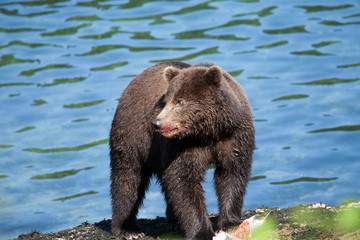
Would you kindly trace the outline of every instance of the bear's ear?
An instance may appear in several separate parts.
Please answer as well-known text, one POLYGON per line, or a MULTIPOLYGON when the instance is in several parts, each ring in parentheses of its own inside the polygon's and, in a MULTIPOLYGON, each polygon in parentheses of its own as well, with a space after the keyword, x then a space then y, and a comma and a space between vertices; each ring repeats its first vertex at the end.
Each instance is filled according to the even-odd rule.
POLYGON ((172 66, 169 66, 165 68, 163 74, 164 77, 167 81, 171 81, 175 76, 179 74, 180 70, 180 69, 177 68, 172 66))
POLYGON ((221 69, 217 66, 210 66, 205 73, 206 80, 210 83, 215 84, 219 83, 221 81, 222 77, 222 73, 221 69))

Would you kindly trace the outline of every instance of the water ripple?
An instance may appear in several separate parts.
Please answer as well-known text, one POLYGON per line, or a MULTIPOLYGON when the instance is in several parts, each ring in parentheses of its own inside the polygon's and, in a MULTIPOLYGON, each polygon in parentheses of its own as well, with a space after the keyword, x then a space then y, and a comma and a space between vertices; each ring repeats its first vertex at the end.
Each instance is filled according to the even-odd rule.
POLYGON ((16 82, 14 83, 6 83, 0 84, 0 89, 1 87, 16 86, 25 86, 34 85, 34 83, 30 83, 26 82, 28 83, 16 82))
MULTIPOLYGON (((6 45, 4 45, 0 46, 0 49, 5 48, 16 45, 24 46, 32 48, 34 48, 46 46, 50 46, 51 44, 34 43, 26 43, 19 40, 15 40, 10 42, 6 45)), ((54 46, 53 44, 52 46, 54 46)))
POLYGON ((354 64, 350 64, 342 65, 338 65, 337 68, 347 68, 356 67, 360 67, 360 63, 356 63, 354 64))
POLYGON ((334 44, 339 43, 341 43, 341 41, 323 41, 321 42, 312 44, 313 47, 315 48, 319 48, 334 44))
POLYGON ((258 19, 248 19, 250 20, 244 19, 246 20, 233 20, 225 24, 214 27, 204 29, 200 30, 184 31, 186 32, 175 33, 176 39, 186 39, 207 38, 213 39, 232 40, 248 40, 251 38, 247 37, 243 38, 239 38, 234 35, 226 35, 214 36, 206 34, 203 32, 207 31, 223 28, 235 26, 240 25, 244 25, 259 26, 261 25, 258 19))
POLYGON ((5 55, 2 55, 0 61, 0 68, 6 65, 12 64, 27 63, 32 63, 36 62, 40 63, 40 61, 39 60, 27 59, 19 59, 15 58, 13 54, 9 54, 5 55))
POLYGON ((327 128, 315 130, 309 131, 306 133, 315 133, 324 132, 341 131, 360 131, 360 125, 344 125, 346 126, 342 126, 331 128, 327 128))
POLYGON ((311 82, 299 83, 293 83, 293 85, 331 85, 341 83, 350 83, 355 82, 360 80, 360 78, 351 79, 347 79, 331 78, 327 78, 329 79, 324 79, 312 81, 311 82))
POLYGON ((124 45, 100 45, 102 46, 98 46, 92 47, 91 51, 78 55, 79 56, 84 56, 95 55, 99 54, 112 50, 125 48, 132 52, 151 51, 156 51, 171 50, 175 50, 179 51, 190 50, 194 48, 186 48, 172 47, 174 48, 168 47, 135 47, 124 45))
POLYGON ((97 71, 110 70, 124 66, 128 64, 128 62, 117 62, 119 63, 115 63, 99 67, 91 68, 89 69, 92 71, 97 71))
POLYGON ((10 16, 25 17, 33 17, 45 15, 54 13, 58 12, 54 10, 52 11, 46 11, 38 12, 27 14, 19 14, 19 11, 17 9, 13 10, 9 10, 2 8, 0 8, 0 12, 3 14, 10 16))
POLYGON ((211 54, 216 54, 221 52, 218 51, 218 47, 213 47, 206 49, 199 52, 194 53, 186 55, 181 57, 168 59, 156 60, 152 60, 149 62, 159 63, 157 62, 175 61, 184 61, 189 60, 195 58, 199 56, 211 54))
POLYGON ((256 15, 260 17, 263 17, 268 16, 273 14, 272 11, 273 10, 277 8, 277 6, 272 6, 265 8, 257 12, 255 12, 239 14, 234 15, 234 17, 240 17, 250 15, 256 15))
POLYGON ((50 65, 46 65, 46 66, 34 69, 23 71, 19 74, 22 76, 31 76, 40 71, 48 70, 51 69, 66 68, 70 68, 74 67, 72 65, 64 64, 48 64, 50 65))
POLYGON ((79 151, 87 149, 95 146, 104 144, 108 144, 108 139, 103 139, 101 140, 93 141, 93 142, 86 144, 81 145, 74 147, 63 147, 46 149, 36 148, 31 148, 23 149, 23 151, 33 152, 38 153, 51 153, 64 152, 75 151, 79 151))
POLYGON ((4 3, 0 4, 0 6, 13 5, 21 5, 26 7, 37 6, 48 5, 50 8, 50 6, 54 6, 57 3, 67 2, 70 0, 42 0, 38 1, 28 1, 30 2, 24 1, 12 1, 8 3, 4 3))
POLYGON ((4 28, 0 27, 0 32, 11 33, 15 33, 28 32, 39 31, 43 31, 46 29, 32 28, 14 28, 8 29, 10 28, 4 28))
POLYGON ((305 25, 300 25, 302 26, 296 26, 288 28, 278 29, 270 30, 272 29, 267 30, 263 30, 264 33, 271 34, 283 34, 300 33, 310 33, 305 29, 305 25))
POLYGON ((27 131, 29 131, 37 128, 34 126, 28 126, 30 127, 25 127, 16 131, 16 133, 21 133, 27 131))
POLYGON ((42 87, 47 87, 59 85, 63 84, 74 83, 80 82, 85 80, 87 78, 85 77, 76 77, 72 78, 68 78, 58 79, 54 79, 52 83, 37 84, 37 86, 42 87))
POLYGON ((58 179, 66 177, 77 174, 77 173, 81 171, 93 169, 95 167, 84 167, 86 168, 76 169, 68 170, 57 172, 45 174, 40 175, 36 175, 30 178, 33 180, 37 180, 54 179, 58 179))
POLYGON ((214 7, 208 5, 213 1, 209 1, 204 3, 198 4, 194 6, 188 7, 183 8, 178 11, 170 12, 168 13, 158 14, 150 16, 140 17, 122 18, 112 19, 112 21, 130 21, 149 20, 155 20, 150 24, 152 25, 168 23, 174 22, 169 20, 164 20, 163 17, 173 15, 181 15, 202 10, 213 9, 217 9, 214 7))
POLYGON ((93 15, 89 16, 77 16, 68 18, 64 21, 97 21, 102 20, 104 19, 97 17, 99 16, 93 15))
POLYGON ((77 33, 79 29, 88 27, 92 25, 93 24, 83 24, 76 26, 72 27, 59 29, 55 31, 51 32, 46 32, 41 34, 41 36, 46 37, 53 36, 70 35, 75 34, 77 33))
POLYGON ((356 24, 360 24, 360 21, 354 22, 342 22, 331 20, 322 20, 324 21, 320 21, 319 23, 324 25, 337 26, 351 25, 356 24))
POLYGON ((309 97, 309 95, 301 94, 298 94, 294 95, 289 95, 273 99, 272 101, 281 101, 286 100, 301 99, 309 97))
POLYGON ((285 184, 290 184, 300 182, 318 182, 331 181, 339 179, 338 177, 328 178, 323 178, 305 177, 301 177, 299 178, 298 178, 290 180, 275 182, 271 182, 269 183, 274 185, 285 184))
POLYGON ((315 5, 313 6, 294 6, 297 8, 302 8, 306 10, 306 13, 318 12, 323 11, 331 11, 343 9, 354 7, 354 5, 350 4, 345 4, 347 5, 330 6, 315 5))
POLYGON ((51 201, 62 201, 62 202, 67 200, 80 197, 88 195, 96 194, 100 193, 96 191, 88 191, 88 192, 77 194, 61 198, 54 199, 51 201))
POLYGON ((288 44, 288 41, 286 40, 282 40, 284 41, 279 41, 269 44, 259 46, 255 47, 259 49, 264 49, 276 47, 283 45, 288 44))
POLYGON ((97 101, 81 102, 83 103, 71 104, 65 105, 62 107, 67 108, 80 108, 87 107, 99 104, 104 102, 106 100, 95 100, 97 101))
POLYGON ((14 145, 0 145, 0 149, 5 149, 14 147, 14 145))
POLYGON ((331 54, 323 53, 316 50, 306 50, 302 51, 296 51, 290 52, 291 54, 298 55, 305 55, 320 56, 324 56, 333 55, 331 54))

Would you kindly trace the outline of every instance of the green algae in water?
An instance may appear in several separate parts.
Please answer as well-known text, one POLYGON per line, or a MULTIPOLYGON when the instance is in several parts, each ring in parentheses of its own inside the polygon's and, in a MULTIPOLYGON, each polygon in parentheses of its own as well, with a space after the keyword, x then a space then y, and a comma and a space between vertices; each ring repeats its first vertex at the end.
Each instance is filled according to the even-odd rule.
POLYGON ((66 177, 77 174, 77 173, 81 171, 93 169, 95 167, 88 167, 80 169, 75 169, 63 171, 46 174, 40 175, 38 175, 31 177, 31 179, 36 180, 54 179, 58 179, 66 177))
POLYGON ((63 201, 61 202, 68 200, 75 198, 76 198, 88 195, 96 194, 99 192, 93 191, 88 191, 88 192, 77 194, 61 198, 54 199, 51 201, 63 201))
POLYGON ((6 149, 14 147, 14 145, 0 145, 0 149, 6 149))
POLYGON ((55 13, 58 11, 48 11, 38 12, 27 14, 19 14, 19 10, 15 9, 16 10, 8 10, 4 8, 0 8, 0 12, 4 14, 9 16, 26 17, 34 17, 44 15, 55 13))
POLYGON ((280 41, 265 45, 255 47, 258 49, 263 49, 272 48, 287 44, 289 42, 286 40, 282 41, 280 41))
POLYGON ((11 33, 29 32, 34 31, 42 31, 46 29, 29 28, 16 28, 12 29, 4 28, 0 27, 0 32, 11 33))
POLYGON ((6 175, 0 175, 0 179, 4 178, 8 178, 8 176, 6 175))
POLYGON ((319 48, 334 44, 339 43, 341 43, 341 41, 324 41, 317 43, 311 45, 315 48, 319 48))
POLYGON ((355 63, 355 64, 341 65, 337 66, 337 68, 347 68, 356 67, 360 67, 360 63, 355 63))
POLYGON ((334 26, 352 25, 353 24, 360 24, 360 22, 344 22, 346 23, 330 20, 324 20, 318 23, 320 24, 334 26))
POLYGON ((255 53, 258 51, 254 50, 247 50, 245 51, 235 52, 234 55, 241 54, 255 53))
POLYGON ((140 39, 155 40, 161 40, 152 36, 150 31, 146 31, 148 32, 133 32, 133 36, 130 38, 135 39, 140 39))
POLYGON ((9 54, 5 55, 2 55, 0 61, 0 67, 2 67, 6 65, 13 64, 27 63, 31 63, 38 62, 39 64, 39 60, 27 59, 18 59, 13 56, 13 54, 9 54))
POLYGON ((297 51, 291 52, 291 54, 296 55, 306 55, 321 56, 327 56, 332 54, 330 54, 322 53, 316 50, 307 50, 303 51, 297 51))
POLYGON ((59 29, 53 32, 42 33, 41 35, 44 37, 55 36, 68 35, 72 35, 77 33, 79 29, 88 27, 92 25, 93 24, 82 24, 80 25, 68 28, 59 29))
POLYGON ((0 84, 0 89, 1 87, 16 86, 25 86, 34 85, 34 83, 3 83, 5 84, 0 84))
POLYGON ((194 48, 184 48, 172 47, 174 48, 168 47, 135 47, 124 45, 100 45, 102 46, 98 46, 92 47, 91 51, 78 55, 80 56, 84 56, 95 55, 103 53, 109 51, 117 49, 121 49, 123 48, 127 49, 132 52, 152 51, 156 51, 175 50, 179 51, 190 50, 194 48))
POLYGON ((36 86, 45 87, 55 86, 57 85, 71 83, 75 83, 83 81, 87 78, 85 77, 76 77, 72 78, 68 78, 58 79, 54 79, 52 83, 49 83, 39 84, 36 86))
POLYGON ((93 71, 99 71, 110 70, 124 66, 128 64, 128 62, 119 62, 117 63, 111 64, 100 67, 91 68, 90 70, 93 71))
POLYGON ((75 123, 79 122, 82 122, 90 120, 87 118, 80 118, 82 119, 77 119, 71 121, 73 122, 77 122, 75 123))
POLYGON ((112 19, 112 21, 131 21, 148 20, 152 20, 154 21, 150 24, 153 25, 171 23, 175 21, 165 20, 162 18, 166 16, 177 15, 181 15, 190 13, 202 10, 212 9, 216 9, 215 7, 209 6, 210 2, 206 2, 197 5, 183 8, 178 11, 161 14, 151 15, 153 16, 138 17, 124 18, 112 19))
POLYGON ((249 181, 254 181, 264 179, 267 177, 263 175, 259 175, 261 176, 257 176, 251 177, 249 181))
POLYGON ((158 60, 152 60, 149 62, 159 63, 159 62, 176 61, 182 61, 189 60, 195 58, 199 56, 211 54, 215 54, 220 53, 217 49, 219 48, 217 47, 212 47, 193 54, 186 55, 182 57, 170 59, 158 60))
POLYGON ((266 122, 269 120, 265 119, 254 119, 254 122, 266 122))
POLYGON ((268 16, 273 14, 272 11, 273 10, 277 8, 277 6, 272 6, 268 7, 258 12, 245 13, 239 14, 234 15, 234 17, 240 17, 248 15, 256 15, 260 17, 263 17, 268 16))
POLYGON ((279 79, 277 77, 273 77, 263 76, 254 76, 252 77, 248 77, 248 79, 258 80, 267 79, 279 79))
POLYGON ((28 126, 30 127, 26 127, 16 131, 16 133, 20 133, 28 131, 35 129, 37 128, 34 126, 28 126))
POLYGON ((290 95, 277 98, 272 100, 273 101, 279 101, 288 100, 301 99, 309 97, 309 95, 302 94, 298 94, 296 95, 290 95))
POLYGON ((216 36, 208 35, 204 33, 206 31, 218 29, 228 27, 240 25, 242 24, 256 26, 260 26, 260 23, 258 19, 252 19, 248 20, 233 20, 225 24, 218 26, 210 28, 208 28, 200 30, 188 31, 174 34, 176 37, 176 39, 191 39, 208 38, 212 39, 233 40, 247 40, 250 38, 239 38, 233 35, 226 35, 216 36))
POLYGON ((339 179, 337 178, 339 177, 327 178, 323 178, 305 177, 302 177, 294 179, 290 180, 277 182, 271 182, 270 184, 276 185, 283 184, 290 184, 298 182, 318 182, 331 181, 339 179))
POLYGON ((334 78, 330 78, 328 79, 316 80, 314 81, 302 83, 293 83, 293 85, 331 85, 341 83, 350 83, 355 82, 360 80, 360 78, 350 79, 344 79, 334 78))
POLYGON ((115 34, 121 33, 118 29, 120 28, 118 27, 113 27, 111 28, 112 30, 102 34, 91 35, 79 36, 80 39, 101 39, 110 38, 115 34))
POLYGON ((37 100, 34 100, 32 104, 30 105, 35 106, 39 106, 44 104, 48 104, 47 103, 45 100, 41 99, 37 100))
POLYGON ((87 107, 99 104, 105 101, 106 100, 99 100, 95 101, 86 102, 75 104, 64 105, 63 107, 66 108, 80 108, 87 107))
POLYGON ((323 11, 330 11, 344 9, 354 7, 354 5, 350 4, 345 4, 347 5, 330 6, 314 5, 316 6, 296 6, 294 7, 301 8, 302 8, 306 10, 306 13, 318 12, 323 11))
POLYGON ((242 74, 244 70, 245 69, 241 69, 241 70, 229 72, 229 73, 232 77, 236 77, 242 74))
POLYGON ((79 151, 87 149, 98 145, 106 144, 110 143, 108 139, 104 139, 102 140, 94 141, 90 143, 81 145, 74 147, 68 147, 52 148, 48 149, 32 148, 23 149, 23 151, 25 151, 37 153, 51 153, 64 152, 75 151, 79 151))
POLYGON ((309 131, 306 133, 316 133, 325 132, 342 131, 360 131, 360 125, 344 125, 346 126, 342 126, 331 128, 318 129, 318 130, 309 131))
POLYGON ((103 20, 103 19, 95 15, 90 15, 92 16, 85 16, 71 17, 65 20, 66 21, 94 21, 103 20))
POLYGON ((46 66, 34 69, 23 71, 19 74, 22 76, 31 76, 40 71, 48 70, 51 69, 72 68, 73 66, 66 64, 48 64, 50 65, 46 65, 46 66))
POLYGON ((284 34, 301 33, 310 33, 305 29, 305 25, 300 25, 302 26, 296 26, 288 28, 279 29, 271 30, 263 30, 264 33, 271 34, 284 34))
POLYGON ((360 13, 356 13, 358 14, 353 14, 343 17, 345 19, 357 17, 360 17, 360 13))

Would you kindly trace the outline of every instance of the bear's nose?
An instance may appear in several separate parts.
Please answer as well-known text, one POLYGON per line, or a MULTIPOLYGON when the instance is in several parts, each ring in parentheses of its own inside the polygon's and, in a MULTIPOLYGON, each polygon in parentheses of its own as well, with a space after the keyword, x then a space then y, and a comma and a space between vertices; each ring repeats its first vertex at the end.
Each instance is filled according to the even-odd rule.
POLYGON ((157 119, 155 119, 151 121, 152 123, 153 124, 154 124, 156 128, 160 128, 162 125, 161 121, 157 119))

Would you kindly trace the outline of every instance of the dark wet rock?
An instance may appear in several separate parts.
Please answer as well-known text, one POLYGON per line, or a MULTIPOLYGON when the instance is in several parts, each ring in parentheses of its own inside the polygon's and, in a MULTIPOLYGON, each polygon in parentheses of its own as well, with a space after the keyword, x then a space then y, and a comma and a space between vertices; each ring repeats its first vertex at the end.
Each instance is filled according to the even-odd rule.
MULTIPOLYGON (((254 215, 258 214, 260 218, 271 211, 272 224, 271 229, 270 239, 326 239, 353 240, 360 239, 360 202, 356 201, 348 201, 336 207, 321 203, 316 203, 305 205, 300 205, 283 209, 277 208, 268 208, 264 207, 253 210, 248 210, 243 212, 243 219, 248 218, 254 215)), ((21 240, 25 239, 30 240, 70 240, 74 239, 99 240, 113 240, 118 239, 111 234, 111 220, 103 220, 94 224, 84 223, 76 227, 54 233, 42 233, 38 231, 33 231, 27 234, 20 235, 17 239, 21 240)), ((138 219, 138 225, 147 235, 140 240, 169 239, 183 239, 182 234, 176 227, 168 223, 164 217, 158 217, 154 219, 138 219)), ((215 230, 217 222, 217 214, 211 214, 210 218, 215 230)))

